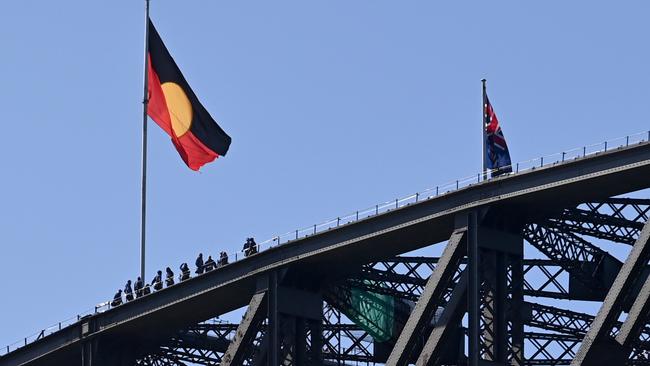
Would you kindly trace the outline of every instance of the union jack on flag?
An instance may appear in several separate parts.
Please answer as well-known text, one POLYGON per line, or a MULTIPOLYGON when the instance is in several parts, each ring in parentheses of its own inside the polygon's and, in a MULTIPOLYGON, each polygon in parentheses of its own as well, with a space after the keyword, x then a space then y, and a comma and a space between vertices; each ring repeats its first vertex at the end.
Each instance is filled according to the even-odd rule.
POLYGON ((487 169, 494 170, 491 175, 495 176, 512 172, 510 155, 506 141, 496 115, 486 93, 484 99, 484 114, 485 136, 486 160, 485 165, 487 169))

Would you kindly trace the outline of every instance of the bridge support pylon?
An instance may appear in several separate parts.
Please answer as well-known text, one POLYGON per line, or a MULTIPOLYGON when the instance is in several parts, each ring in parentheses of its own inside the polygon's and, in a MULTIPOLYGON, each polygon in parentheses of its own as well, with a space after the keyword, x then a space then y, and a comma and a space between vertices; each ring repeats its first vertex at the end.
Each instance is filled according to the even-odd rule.
MULTIPOLYGON (((518 222, 496 222, 486 219, 485 212, 473 211, 468 214, 468 239, 467 243, 468 267, 468 362, 469 366, 489 365, 510 366, 523 365, 523 346, 524 342, 523 315, 519 312, 523 304, 523 238, 518 222)), ((499 216, 508 220, 508 215, 499 216)))

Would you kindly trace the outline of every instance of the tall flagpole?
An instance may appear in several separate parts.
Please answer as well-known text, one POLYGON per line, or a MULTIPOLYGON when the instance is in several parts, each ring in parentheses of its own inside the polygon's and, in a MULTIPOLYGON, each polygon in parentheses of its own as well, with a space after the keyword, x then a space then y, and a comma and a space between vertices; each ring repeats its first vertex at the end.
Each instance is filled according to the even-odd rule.
POLYGON ((143 115, 142 150, 142 170, 141 193, 141 226, 140 269, 140 277, 144 284, 145 280, 145 250, 146 228, 146 183, 147 161, 147 112, 149 99, 148 92, 148 73, 149 59, 148 55, 149 51, 149 6, 150 0, 145 0, 145 27, 144 52, 143 93, 143 115))
POLYGON ((486 79, 482 79, 482 103, 483 101, 482 110, 482 124, 481 128, 482 132, 482 161, 483 179, 487 181, 486 152, 486 124, 487 120, 486 111, 487 100, 486 87, 486 79))

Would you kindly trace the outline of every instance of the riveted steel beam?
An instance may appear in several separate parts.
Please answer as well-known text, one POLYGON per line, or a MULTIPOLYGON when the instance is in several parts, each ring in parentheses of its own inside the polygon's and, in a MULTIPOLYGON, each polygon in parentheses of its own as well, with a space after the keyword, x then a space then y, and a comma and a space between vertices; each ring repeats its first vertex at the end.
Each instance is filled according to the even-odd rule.
POLYGON ((408 364, 416 342, 423 328, 430 320, 438 304, 438 300, 442 294, 448 287, 448 281, 452 277, 461 258, 466 251, 465 243, 466 229, 463 229, 454 231, 436 267, 428 280, 423 292, 413 311, 411 313, 385 365, 393 366, 404 365, 408 364))
POLYGON ((602 365, 604 361, 613 364, 622 364, 628 357, 631 350, 624 348, 610 336, 614 324, 623 310, 626 297, 645 267, 650 257, 650 223, 646 223, 640 235, 617 276, 589 330, 585 336, 579 351, 571 364, 575 366, 581 366, 602 365))
POLYGON ((461 320, 466 311, 467 297, 468 273, 464 271, 459 281, 455 286, 449 301, 447 302, 439 319, 434 325, 433 329, 421 351, 416 362, 416 366, 437 365, 440 363, 449 336, 459 329, 461 320))
POLYGON ((246 347, 246 346, 257 331, 258 322, 265 316, 267 292, 254 294, 248 308, 241 322, 238 327, 234 337, 223 357, 222 360, 221 366, 239 365, 242 361, 246 347))

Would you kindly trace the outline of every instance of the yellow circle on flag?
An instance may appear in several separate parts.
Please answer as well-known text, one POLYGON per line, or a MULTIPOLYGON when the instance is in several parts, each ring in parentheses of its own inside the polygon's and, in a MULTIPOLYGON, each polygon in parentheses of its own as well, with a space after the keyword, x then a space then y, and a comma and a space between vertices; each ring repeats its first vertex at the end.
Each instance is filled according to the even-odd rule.
POLYGON ((185 92, 178 84, 171 82, 166 82, 161 85, 171 119, 172 124, 172 128, 177 137, 181 137, 183 135, 190 129, 193 116, 193 111, 192 106, 185 92))

